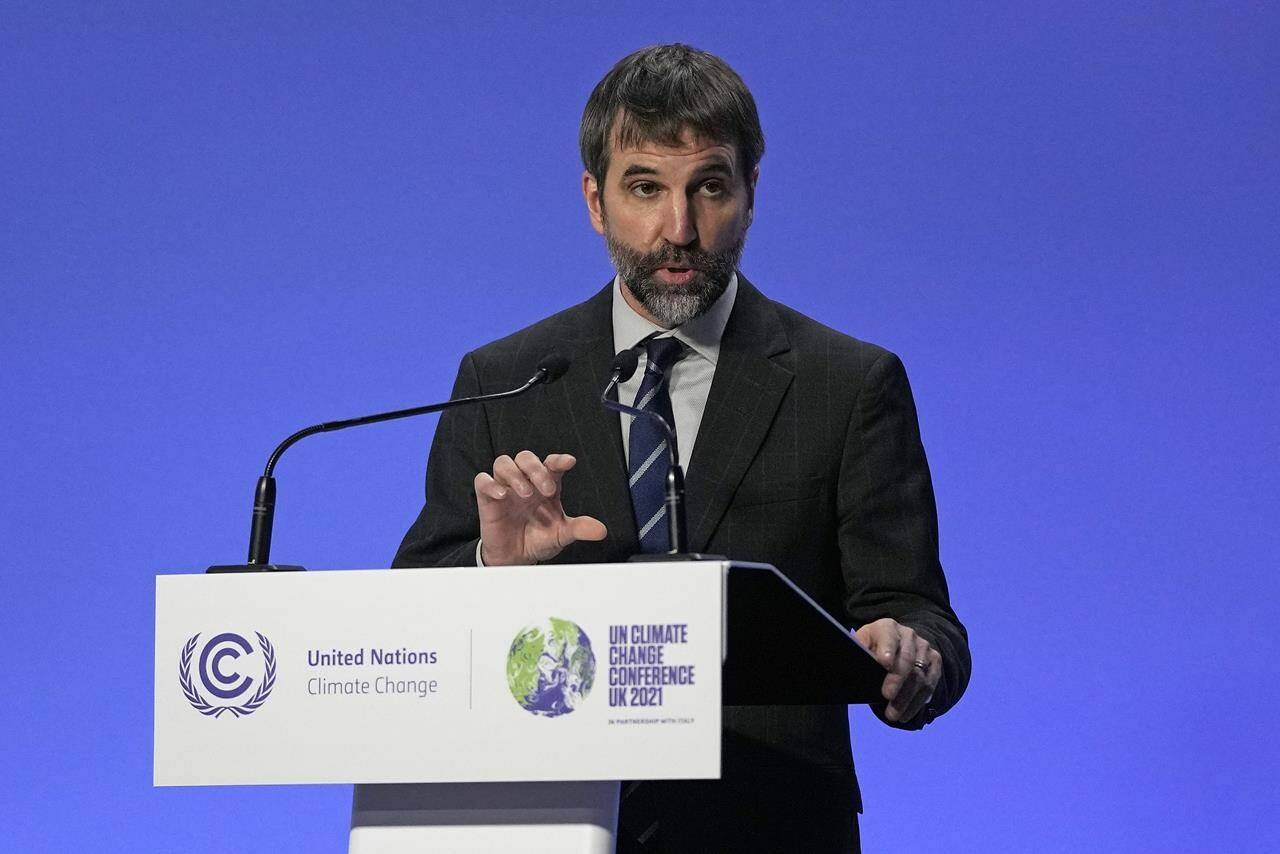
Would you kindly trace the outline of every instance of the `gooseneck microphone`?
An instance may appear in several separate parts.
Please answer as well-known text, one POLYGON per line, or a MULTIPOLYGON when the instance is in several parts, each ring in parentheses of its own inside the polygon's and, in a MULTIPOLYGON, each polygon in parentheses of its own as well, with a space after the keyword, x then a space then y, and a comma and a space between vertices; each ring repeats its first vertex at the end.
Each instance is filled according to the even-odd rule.
POLYGON ((656 420, 666 434, 669 464, 665 485, 665 503, 670 547, 666 555, 641 555, 634 559, 696 559, 700 556, 689 555, 687 551, 687 531, 684 500, 684 474, 679 462, 676 437, 673 427, 660 413, 628 405, 608 396, 616 391, 617 386, 633 376, 638 366, 639 355, 637 346, 616 353, 612 363, 610 380, 601 395, 601 402, 606 408, 638 417, 646 417, 656 420))
POLYGON ((257 481, 251 524, 248 563, 241 565, 220 565, 210 567, 207 571, 213 573, 233 572, 302 570, 301 566, 273 565, 269 561, 276 495, 274 468, 285 451, 302 439, 310 435, 437 412, 460 406, 500 400, 521 395, 537 385, 550 383, 560 378, 569 368, 569 360, 556 352, 543 357, 532 375, 520 386, 500 392, 453 399, 442 402, 314 425, 295 432, 279 444, 270 455, 263 474, 257 481))

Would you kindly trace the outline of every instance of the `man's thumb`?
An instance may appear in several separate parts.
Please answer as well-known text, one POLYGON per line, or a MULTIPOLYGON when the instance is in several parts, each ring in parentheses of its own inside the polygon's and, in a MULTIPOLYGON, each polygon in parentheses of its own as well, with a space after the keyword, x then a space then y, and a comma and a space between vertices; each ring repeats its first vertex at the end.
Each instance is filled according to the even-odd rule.
POLYGON ((603 540, 607 535, 607 528, 603 523, 593 517, 587 516, 579 516, 566 519, 572 540, 598 541, 603 540))

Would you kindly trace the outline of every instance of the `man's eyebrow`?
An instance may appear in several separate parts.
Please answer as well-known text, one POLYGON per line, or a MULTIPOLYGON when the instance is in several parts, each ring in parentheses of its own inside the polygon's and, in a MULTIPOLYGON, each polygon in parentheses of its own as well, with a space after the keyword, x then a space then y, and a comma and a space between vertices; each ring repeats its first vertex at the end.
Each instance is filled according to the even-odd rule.
POLYGON ((632 164, 624 171, 621 177, 625 179, 634 175, 655 175, 659 172, 654 168, 638 164, 632 164))
POLYGON ((734 171, 728 163, 720 160, 716 160, 705 165, 699 168, 698 173, 718 173, 730 178, 734 176, 734 171))

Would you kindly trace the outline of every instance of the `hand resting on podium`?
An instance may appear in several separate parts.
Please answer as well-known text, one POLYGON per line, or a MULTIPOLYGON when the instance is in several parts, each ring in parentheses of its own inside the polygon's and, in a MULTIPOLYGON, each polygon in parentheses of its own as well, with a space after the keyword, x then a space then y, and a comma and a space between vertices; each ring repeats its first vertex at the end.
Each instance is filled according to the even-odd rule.
POLYGON ((872 653, 880 664, 888 671, 882 686, 882 694, 888 706, 872 706, 889 723, 904 723, 913 719, 930 703, 942 673, 942 659, 940 653, 923 637, 910 627, 886 617, 860 627, 854 634, 862 645, 872 653))

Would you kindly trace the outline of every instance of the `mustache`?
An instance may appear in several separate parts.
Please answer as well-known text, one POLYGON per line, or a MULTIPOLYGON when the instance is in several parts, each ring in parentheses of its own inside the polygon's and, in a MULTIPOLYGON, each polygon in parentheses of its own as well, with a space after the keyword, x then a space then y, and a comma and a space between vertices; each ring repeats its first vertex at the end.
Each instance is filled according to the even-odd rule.
POLYGON ((711 254, 699 249, 677 248, 669 245, 662 250, 650 253, 636 253, 633 260, 636 266, 650 272, 666 267, 675 267, 691 269, 705 272, 713 266, 715 260, 711 254))

